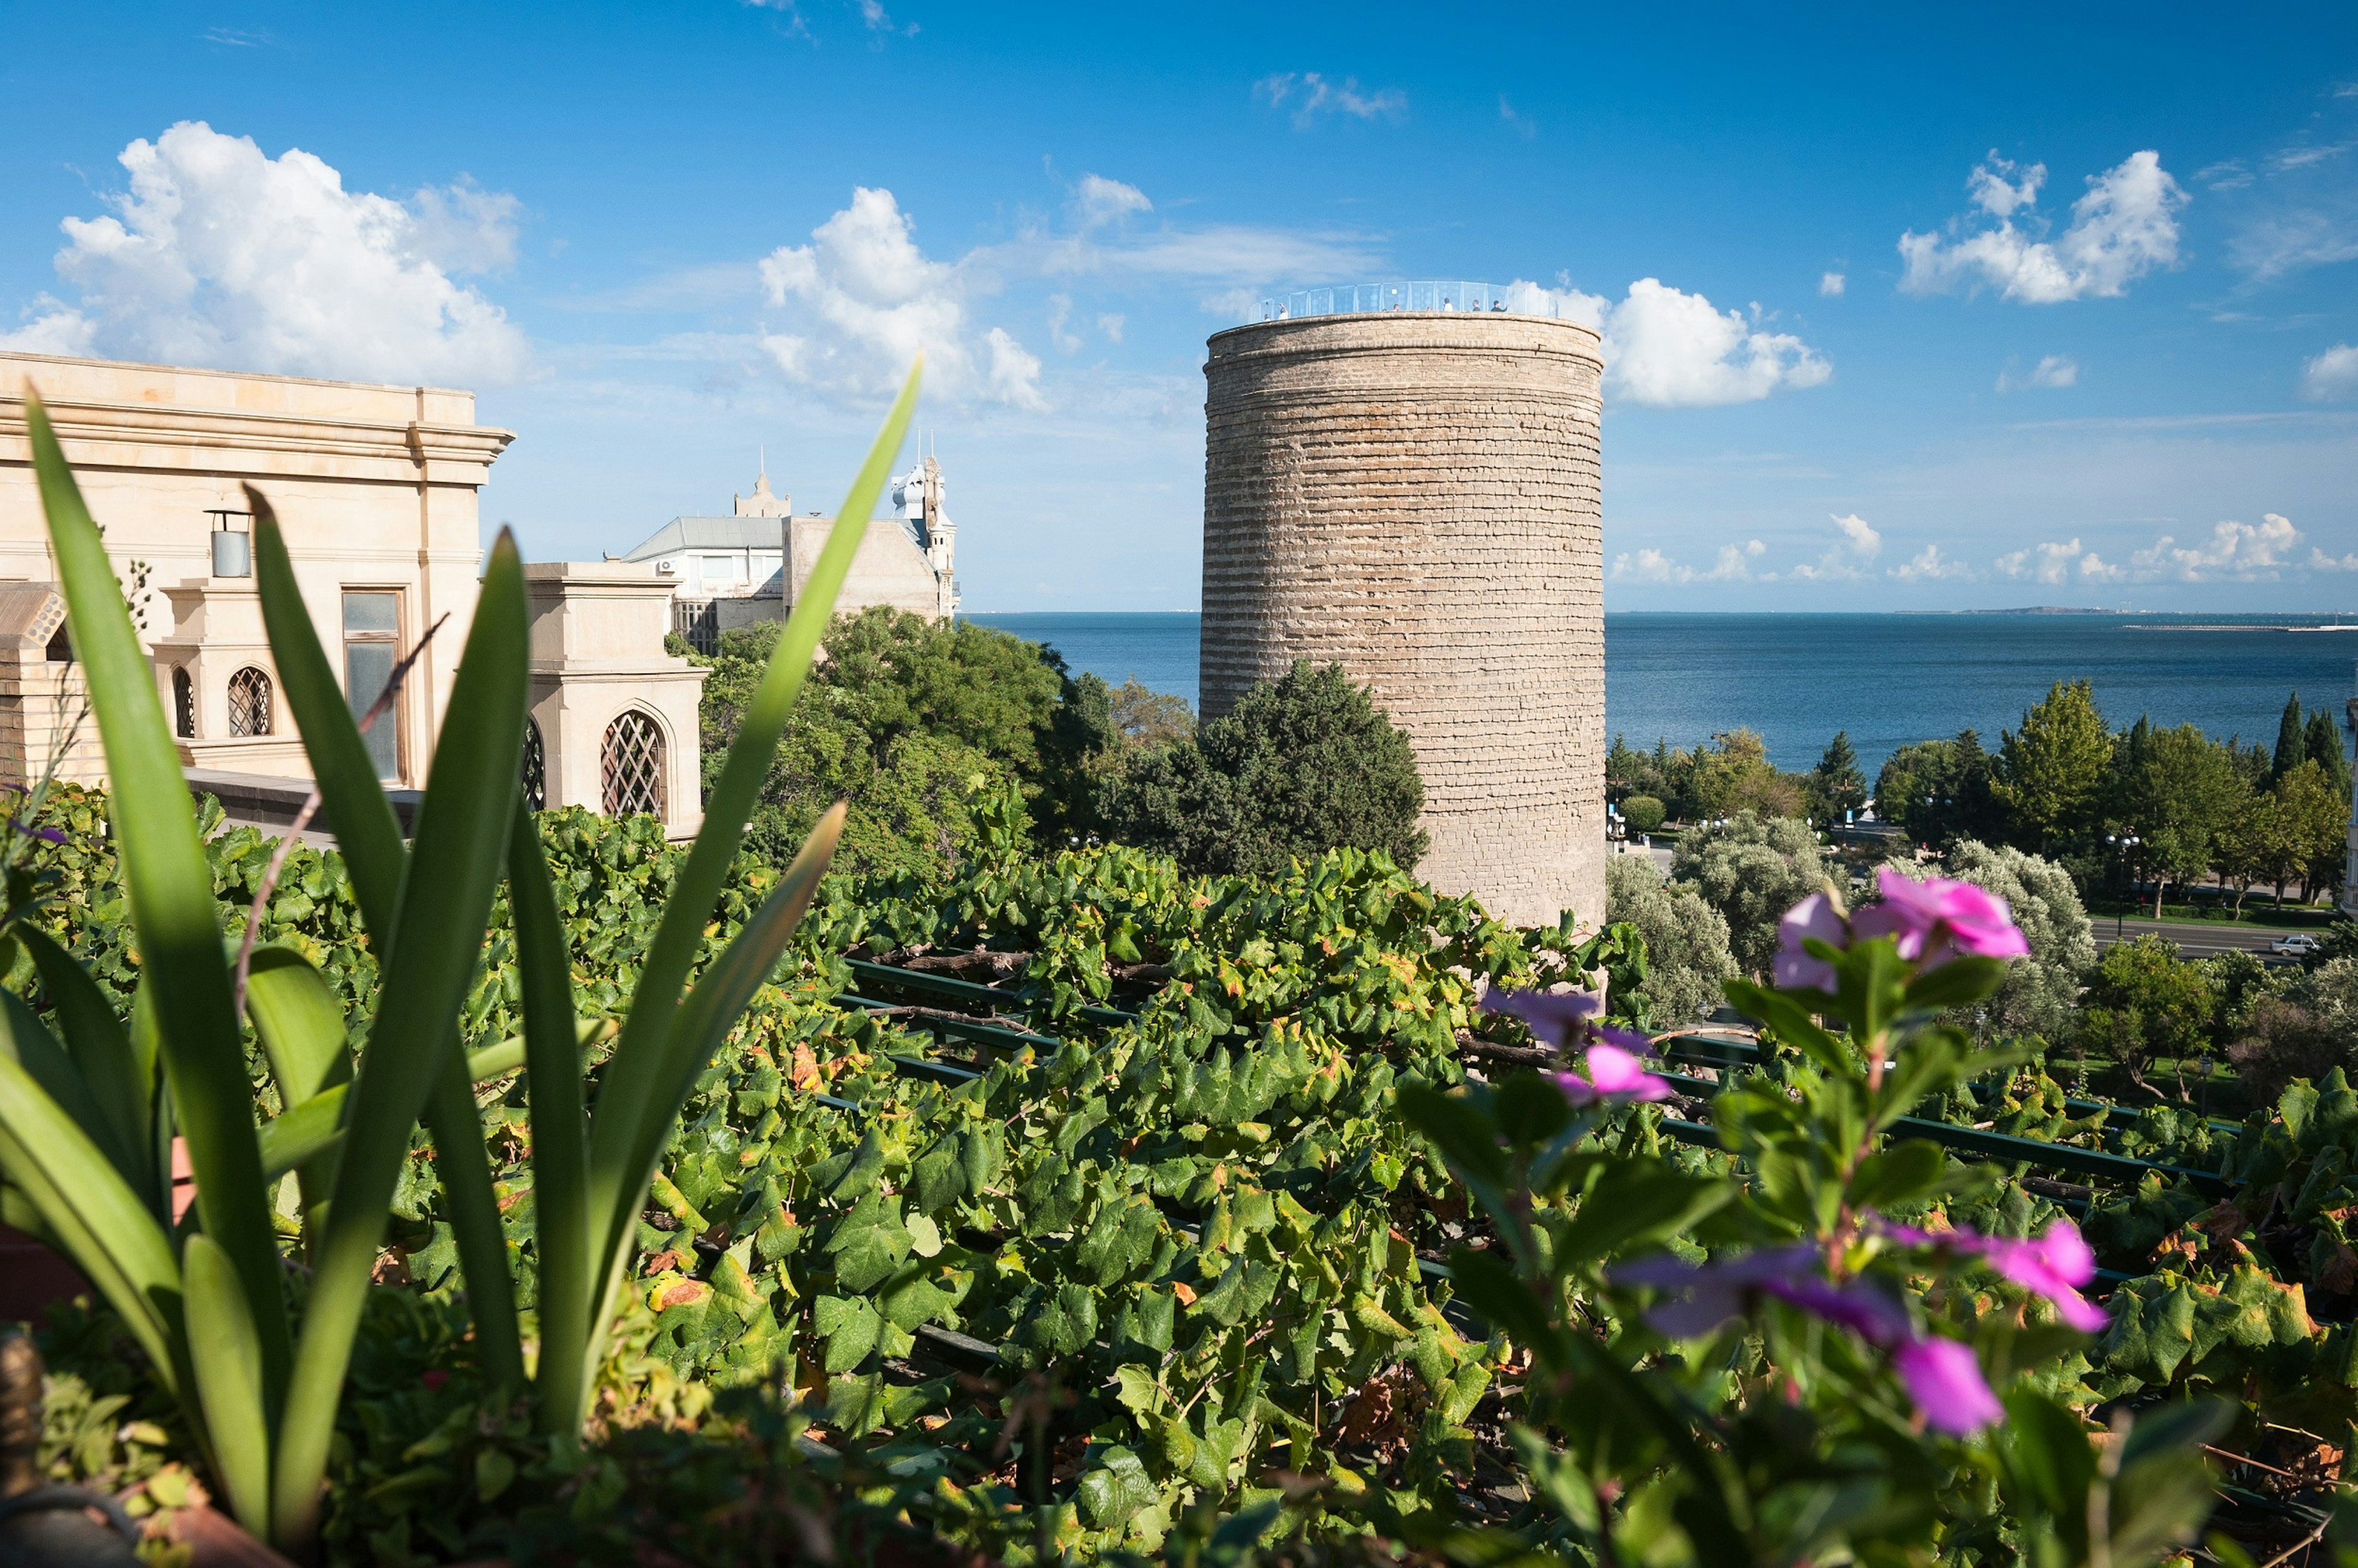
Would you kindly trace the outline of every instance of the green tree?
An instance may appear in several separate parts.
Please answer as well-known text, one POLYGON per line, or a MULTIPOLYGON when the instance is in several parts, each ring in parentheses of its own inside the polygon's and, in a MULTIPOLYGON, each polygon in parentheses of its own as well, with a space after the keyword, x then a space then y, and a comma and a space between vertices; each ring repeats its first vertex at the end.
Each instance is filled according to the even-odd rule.
POLYGON ((1878 817, 1902 827, 1915 842, 1942 849, 1963 838, 1993 842, 2004 837, 2004 814, 1991 795, 1992 760, 1974 730, 1966 728, 1953 739, 1913 742, 1893 752, 1878 774, 1875 797, 1878 817))
POLYGON ((2252 788, 2246 773, 2219 824, 2212 841, 2212 869, 2223 885, 2234 890, 2234 914, 2240 919, 2245 897, 2253 883, 2286 876, 2295 858, 2288 841, 2286 820, 2274 794, 2252 788))
POLYGON ((1664 803, 1654 795, 1634 795, 1626 797, 1620 802, 1619 808, 1630 832, 1650 835, 1660 827, 1666 815, 1664 803))
POLYGON ((2346 796, 2351 791, 2351 767, 2344 747, 2342 734, 2331 715, 2321 709, 2312 712, 2308 719, 2305 735, 2304 760, 2320 762, 2336 789, 2346 796))
MULTIPOLYGON (((1093 822, 1094 758, 1113 743, 1101 681, 1070 678, 1053 650, 969 622, 947 624, 880 607, 838 618, 826 634, 824 661, 815 668, 791 713, 762 788, 747 840, 750 847, 784 863, 827 807, 838 797, 851 804, 836 864, 847 870, 941 875, 973 842, 975 803, 1004 788, 1019 788, 1045 833, 1069 832, 1093 822)), ((722 634, 700 706, 707 773, 724 759, 784 623, 765 621, 722 634)))
POLYGON ((1194 712, 1185 697, 1153 690, 1132 676, 1109 693, 1110 719, 1125 746, 1152 747, 1175 741, 1193 732, 1195 722, 1194 712))
POLYGON ((2183 1099, 2183 1062, 2205 1052, 2217 996, 2205 971, 2180 957, 2175 944, 2158 935, 2147 934, 2109 947, 2091 978, 2082 1014, 2082 1047, 2118 1063, 2136 1087, 2151 1090, 2147 1076, 2163 1058, 2175 1060, 2183 1099))
POLYGON ((1423 796, 1409 740, 1338 666, 1299 662, 1279 682, 1257 684, 1228 715, 1202 726, 1190 738, 1130 754, 1108 784, 1102 810, 1109 835, 1121 841, 1171 854, 1190 871, 1257 876, 1277 875, 1293 860, 1342 846, 1385 850, 1402 869, 1412 869, 1427 846, 1417 822, 1423 796))
POLYGON ((2243 781, 2232 755, 2191 724, 2155 730, 2142 719, 2119 748, 2122 762, 2115 786, 2115 810, 2119 825, 2140 840, 2136 857, 2153 878, 2156 918, 2159 917, 2167 888, 2173 881, 2183 886, 2203 876, 2213 863, 2215 837, 2236 808, 2243 781))
POLYGON ((1824 822, 1833 823, 1842 820, 1844 813, 1863 806, 1866 796, 1866 781, 1846 731, 1839 730, 1809 776, 1808 792, 1813 810, 1824 822))
POLYGON ((1736 966, 1728 947, 1728 923, 1692 886, 1667 882, 1648 856, 1633 854, 1611 856, 1606 864, 1606 921, 1636 925, 1645 940, 1648 975, 1642 988, 1657 1026, 1672 1027, 1702 1017, 1721 1003, 1721 982, 1736 975, 1736 966))
POLYGON ((2045 849, 2061 840, 2093 830, 2112 758, 2113 741, 2093 701, 2089 681, 2056 682, 2040 703, 2025 712, 2019 730, 2004 732, 1991 792, 2008 815, 2017 838, 2045 849))
MULTIPOLYGON (((2274 792, 2284 824, 2280 877, 2299 877, 2304 903, 2312 898, 2318 886, 2337 884, 2344 869, 2351 810, 2349 791, 2337 785, 2322 762, 2311 757, 2288 774, 2274 792)), ((2278 902, 2282 895, 2282 882, 2278 881, 2278 902)))
POLYGON ((2289 696, 2280 719, 2279 727, 2273 754, 2270 783, 2279 780, 2298 767, 2307 757, 2307 740, 2302 711, 2296 691, 2289 696))
POLYGON ((1673 864, 1672 881, 1692 886, 1726 921, 1732 955, 1746 975, 1765 974, 1777 948, 1779 922, 1793 904, 1823 886, 1827 870, 1816 837, 1803 822, 1790 817, 1767 818, 1744 811, 1720 827, 1689 832, 1681 841, 1673 864))
POLYGON ((1801 778, 1779 773, 1768 760, 1762 737, 1747 727, 1714 735, 1711 744, 1689 753, 1673 753, 1684 762, 1676 787, 1684 812, 1695 819, 1709 822, 1747 811, 1762 816, 1799 816, 1808 808, 1801 778))

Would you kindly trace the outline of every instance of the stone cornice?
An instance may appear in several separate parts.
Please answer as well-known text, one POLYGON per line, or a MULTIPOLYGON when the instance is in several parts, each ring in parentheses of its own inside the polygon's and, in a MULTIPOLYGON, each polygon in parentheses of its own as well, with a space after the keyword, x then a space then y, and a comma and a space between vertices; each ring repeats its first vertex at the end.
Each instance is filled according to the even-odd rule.
MULTIPOLYGON (((430 484, 480 486, 491 465, 514 438, 513 432, 492 427, 433 425, 63 399, 44 399, 68 459, 78 470, 168 469, 264 479, 325 477, 415 485, 422 477, 430 484)), ((0 464, 29 464, 24 398, 0 395, 0 464)))

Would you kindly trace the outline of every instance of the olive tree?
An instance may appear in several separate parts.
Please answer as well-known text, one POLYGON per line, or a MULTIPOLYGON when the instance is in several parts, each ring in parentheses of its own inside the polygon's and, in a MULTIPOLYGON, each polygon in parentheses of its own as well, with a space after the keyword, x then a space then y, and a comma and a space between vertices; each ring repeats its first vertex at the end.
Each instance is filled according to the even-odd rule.
POLYGON ((1675 1026, 1704 1016, 1721 1001, 1721 982, 1736 975, 1736 966, 1729 949, 1727 922, 1693 887, 1668 882, 1647 855, 1620 855, 1609 859, 1606 869, 1606 918, 1609 923, 1629 923, 1639 928, 1647 947, 1647 977, 1642 987, 1657 1026, 1675 1026))
POLYGON ((1777 947, 1779 921, 1790 908, 1823 886, 1829 874, 1815 833, 1800 819, 1743 812, 1720 826, 1688 834, 1681 842, 1672 867, 1672 881, 1689 885, 1725 920, 1732 955, 1745 975, 1766 974, 1777 947))

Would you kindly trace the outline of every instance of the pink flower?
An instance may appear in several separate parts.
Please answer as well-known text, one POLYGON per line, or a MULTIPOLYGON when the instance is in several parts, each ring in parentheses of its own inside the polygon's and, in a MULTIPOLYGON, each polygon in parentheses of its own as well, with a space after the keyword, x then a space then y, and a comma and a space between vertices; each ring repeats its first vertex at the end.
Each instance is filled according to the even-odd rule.
POLYGON ((1892 1351, 1892 1366, 1929 1426, 1946 1434, 1964 1437, 2003 1418, 2003 1410, 1985 1380, 1972 1348, 1960 1341, 1936 1336, 1907 1340, 1892 1351))
POLYGON ((1823 1277, 1823 1253, 1812 1244, 1801 1243, 1695 1266, 1664 1254, 1614 1270, 1614 1282, 1680 1292, 1682 1297, 1654 1307, 1646 1319, 1657 1331, 1675 1337, 1698 1337, 1740 1314, 1756 1294, 1780 1299, 1890 1352, 1893 1368, 1930 1427, 1961 1436, 1989 1423, 2002 1413, 1970 1347, 1953 1340, 1917 1335, 1904 1308, 1884 1289, 1862 1278, 1837 1284, 1823 1277))
POLYGON ((1646 1072, 1644 1058, 1613 1044, 1598 1044, 1590 1046, 1585 1057, 1586 1077, 1574 1070, 1554 1074, 1555 1083, 1572 1106, 1580 1107, 1606 1099, 1656 1101, 1671 1097, 1671 1086, 1646 1072))
POLYGON ((1968 1231, 1928 1232, 1914 1227, 1884 1226, 1884 1233, 1907 1244, 1933 1247, 1955 1253, 1978 1256, 1999 1275, 2051 1301, 2062 1321, 2083 1333, 2102 1333, 2111 1323, 2105 1310, 2087 1301, 2078 1290, 2095 1278, 2094 1256, 2070 1219, 2057 1218, 2041 1237, 2027 1239, 1985 1237, 1968 1231))
POLYGON ((1779 928, 1779 946, 1772 966, 1772 979, 1779 988, 1820 989, 1831 993, 1834 988, 1834 973, 1831 963, 1807 953, 1802 945, 1806 938, 1815 938, 1839 949, 1847 946, 1848 930, 1831 899, 1822 892, 1805 898, 1784 915, 1779 928))
POLYGON ((2028 942, 2013 922, 2006 902, 1970 883, 1935 877, 1917 881, 1887 866, 1878 871, 1877 884, 1883 902, 1864 911, 1853 925, 1862 935, 1894 935, 1900 957, 1930 968, 1959 954, 2005 958, 2028 956, 2028 942))
POLYGON ((448 1380, 449 1372, 440 1368, 429 1368, 421 1375, 421 1382, 424 1388, 429 1391, 436 1391, 441 1389, 448 1380))
POLYGON ((1494 989, 1486 993, 1479 1004, 1484 1011, 1504 1013, 1522 1020, 1534 1035, 1560 1048, 1565 1047, 1602 1007, 1598 997, 1580 992, 1515 991, 1494 989))

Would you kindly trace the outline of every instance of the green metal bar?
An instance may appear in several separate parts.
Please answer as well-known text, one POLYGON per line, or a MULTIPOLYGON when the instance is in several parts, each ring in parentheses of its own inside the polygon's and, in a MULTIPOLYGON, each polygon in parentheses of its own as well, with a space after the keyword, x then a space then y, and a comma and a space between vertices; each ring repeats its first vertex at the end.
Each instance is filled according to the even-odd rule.
MULTIPOLYGON (((993 986, 863 960, 846 959, 856 978, 863 982, 889 985, 954 1000, 995 1007, 1030 1011, 1037 1008, 1037 1001, 993 986)), ((1112 1026, 1139 1022, 1140 1014, 1091 1005, 1077 1009, 1077 1013, 1085 1022, 1112 1026)))

